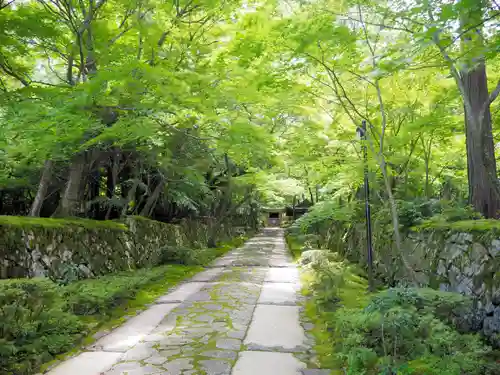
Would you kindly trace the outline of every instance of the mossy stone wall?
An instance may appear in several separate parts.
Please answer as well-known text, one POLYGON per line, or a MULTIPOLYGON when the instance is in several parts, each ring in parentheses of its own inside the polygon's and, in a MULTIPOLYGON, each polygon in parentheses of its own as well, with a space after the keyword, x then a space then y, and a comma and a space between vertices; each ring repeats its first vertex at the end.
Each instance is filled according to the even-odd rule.
MULTIPOLYGON (((479 322, 475 329, 480 330, 500 347, 500 226, 497 220, 475 220, 450 223, 426 223, 403 233, 402 249, 406 260, 413 272, 411 272, 403 265, 401 253, 396 248, 391 226, 375 223, 373 234, 374 267, 377 277, 389 285, 413 284, 415 281, 421 286, 453 292, 473 297, 477 304, 475 321, 479 322)), ((366 266, 366 237, 364 223, 335 223, 328 233, 324 233, 321 241, 327 247, 340 253, 353 262, 366 266)))
MULTIPOLYGON (((161 248, 166 245, 200 248, 207 246, 208 226, 197 221, 184 221, 179 224, 169 224, 135 216, 129 217, 122 221, 96 221, 84 219, 59 219, 0 216, 0 278, 49 276, 54 279, 62 279, 71 274, 79 278, 87 278, 118 271, 154 266, 159 264, 161 257, 161 248)), ((224 228, 218 240, 224 240, 232 235, 232 228, 224 228)))

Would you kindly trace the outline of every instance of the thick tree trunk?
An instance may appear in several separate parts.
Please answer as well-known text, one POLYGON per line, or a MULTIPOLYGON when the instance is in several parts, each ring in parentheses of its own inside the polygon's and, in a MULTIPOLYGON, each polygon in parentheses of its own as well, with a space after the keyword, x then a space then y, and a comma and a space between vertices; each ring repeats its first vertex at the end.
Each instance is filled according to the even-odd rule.
POLYGON ((75 158, 70 167, 68 180, 59 206, 55 216, 75 216, 78 212, 80 202, 81 184, 83 177, 83 173, 85 169, 85 160, 84 155, 80 155, 75 158))
POLYGON ((117 150, 116 153, 115 151, 110 159, 110 164, 108 165, 107 176, 107 190, 108 204, 108 208, 105 217, 106 220, 109 220, 110 216, 113 211, 112 199, 113 199, 118 180, 120 156, 120 154, 117 150))
POLYGON ((98 219, 100 214, 100 205, 98 201, 95 201, 99 198, 100 190, 100 183, 101 175, 98 166, 90 173, 89 186, 89 200, 92 201, 90 209, 90 216, 94 219, 98 219))
POLYGON ((466 143, 468 170, 469 192, 469 202, 474 208, 488 218, 498 218, 500 208, 499 191, 495 156, 487 82, 485 62, 481 62, 472 69, 461 73, 465 92, 464 100, 468 100, 470 106, 465 106, 466 143))
MULTIPOLYGON (((468 168, 469 196, 469 202, 473 207, 487 218, 495 218, 499 215, 498 211, 500 207, 499 198, 499 188, 497 176, 495 155, 491 119, 490 104, 485 61, 483 56, 474 55, 465 62, 464 67, 460 72, 460 83, 464 104, 465 114, 466 144, 468 168)), ((462 35, 462 48, 466 53, 472 50, 480 51, 484 46, 482 30, 481 22, 484 18, 485 0, 477 0, 461 18, 462 29, 469 30, 462 35)))
POLYGON ((44 166, 42 174, 36 196, 32 205, 29 216, 34 216, 36 217, 40 216, 40 212, 47 193, 47 191, 49 186, 52 173, 52 169, 53 163, 51 160, 46 160, 44 166))
POLYGON ((145 216, 147 217, 151 216, 152 212, 157 201, 160 195, 164 188, 164 182, 163 177, 158 183, 155 188, 153 192, 148 198, 145 205, 141 211, 141 216, 145 216))

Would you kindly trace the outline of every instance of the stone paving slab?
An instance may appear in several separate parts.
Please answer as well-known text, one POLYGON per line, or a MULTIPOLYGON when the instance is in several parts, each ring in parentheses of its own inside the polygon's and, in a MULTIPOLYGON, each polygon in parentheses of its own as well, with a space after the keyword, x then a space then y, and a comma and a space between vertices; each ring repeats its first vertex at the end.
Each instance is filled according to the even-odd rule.
POLYGON ((305 351, 304 344, 306 340, 304 332, 299 320, 299 306, 294 306, 257 305, 253 315, 253 319, 244 342, 249 350, 256 350, 286 352, 300 352, 305 351))
POLYGON ((115 362, 119 360, 123 353, 109 352, 84 352, 66 361, 49 372, 50 375, 100 375, 112 366, 115 362))
POLYGON ((277 353, 253 351, 245 351, 240 353, 239 358, 233 370, 232 375, 302 375, 301 370, 305 368, 305 364, 301 362, 289 353, 277 353))
POLYGON ((242 342, 251 320, 260 293, 261 285, 257 283, 245 282, 207 282, 202 289, 193 294, 177 307, 170 312, 161 323, 134 348, 126 353, 122 361, 114 366, 106 375, 125 375, 127 371, 142 374, 145 365, 152 374, 156 372, 167 375, 205 374, 214 375, 229 375, 237 356, 237 352, 242 349, 242 342))
POLYGON ((302 375, 329 375, 333 372, 331 370, 321 369, 305 369, 303 370, 302 371, 302 375))
POLYGON ((270 257, 269 262, 269 266, 272 267, 295 267, 295 265, 287 256, 281 255, 274 255, 270 257))
POLYGON ((230 253, 225 256, 221 258, 220 258, 211 264, 210 267, 228 267, 232 265, 232 263, 238 259, 236 255, 230 253))
POLYGON ((297 268, 270 268, 267 273, 264 281, 267 282, 288 283, 292 283, 299 284, 299 274, 297 268))
POLYGON ((164 296, 160 297, 157 301, 157 303, 174 303, 178 302, 179 303, 183 301, 203 288, 206 284, 206 282, 187 282, 189 283, 184 283, 179 286, 170 293, 164 296))
POLYGON ((263 283, 266 276, 270 269, 266 267, 232 267, 227 269, 226 269, 217 277, 215 281, 226 282, 231 282, 235 283, 240 282, 250 282, 259 284, 263 283))
POLYGON ((287 305, 292 306, 297 305, 298 300, 297 295, 299 291, 298 285, 291 283, 264 283, 262 289, 258 302, 260 304, 287 305))
POLYGON ((160 323, 169 312, 180 304, 160 304, 153 306, 144 312, 129 320, 123 325, 106 336, 97 341, 90 349, 95 350, 99 350, 115 352, 124 352, 130 349, 143 339, 148 334, 160 323))
POLYGON ((210 268, 196 275, 192 278, 191 278, 190 282, 207 282, 212 281, 217 277, 223 272, 223 269, 219 268, 210 268))

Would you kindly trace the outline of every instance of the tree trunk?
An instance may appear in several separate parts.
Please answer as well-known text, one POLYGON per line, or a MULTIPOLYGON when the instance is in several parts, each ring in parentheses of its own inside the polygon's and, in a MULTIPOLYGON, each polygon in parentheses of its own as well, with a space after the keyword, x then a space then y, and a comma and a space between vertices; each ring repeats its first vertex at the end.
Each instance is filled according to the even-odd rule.
POLYGON ((497 218, 500 206, 497 173, 491 119, 485 62, 481 62, 472 69, 462 73, 462 77, 466 96, 463 100, 469 100, 471 110, 465 109, 466 141, 469 190, 469 202, 475 209, 487 218, 497 218))
POLYGON ((417 282, 417 276, 406 257, 405 249, 404 251, 399 226, 399 216, 396 201, 392 192, 386 166, 385 158, 382 155, 380 164, 385 186, 389 201, 393 228, 394 237, 397 250, 401 258, 403 265, 406 269, 411 282, 414 284, 417 282))
MULTIPOLYGON (((473 56, 466 63, 464 68, 460 71, 461 87, 465 110, 466 146, 467 153, 469 192, 469 203, 479 212, 487 218, 496 218, 500 207, 499 200, 499 191, 491 119, 490 104, 485 61, 483 56, 473 56)), ((478 0, 461 18, 462 30, 469 30, 462 35, 462 47, 465 52, 484 48, 483 36, 481 26, 473 27, 481 24, 484 17, 485 0, 478 0)))
POLYGON ((89 199, 92 203, 90 209, 90 216, 94 219, 98 219, 100 214, 100 205, 98 200, 100 193, 100 184, 101 174, 98 165, 90 174, 89 185, 89 199))
POLYGON ((420 137, 424 152, 425 175, 425 185, 424 192, 427 199, 429 199, 431 194, 430 189, 430 161, 432 149, 431 144, 432 146, 432 138, 430 138, 428 143, 425 142, 423 137, 420 137))
POLYGON ((142 210, 140 215, 148 217, 151 216, 154 206, 156 203, 164 187, 164 181, 162 177, 159 182, 155 188, 152 194, 148 198, 145 205, 142 210))
POLYGON ((106 194, 107 198, 111 199, 113 197, 115 188, 114 182, 113 169, 114 160, 110 158, 110 161, 106 168, 106 194))
POLYGON ((78 208, 80 201, 81 184, 85 167, 85 160, 84 155, 80 155, 75 158, 70 167, 68 180, 59 206, 55 216, 75 216, 78 212, 78 208))
POLYGON ((118 179, 119 169, 119 161, 120 153, 117 151, 112 154, 110 159, 110 163, 107 169, 107 188, 108 206, 107 211, 105 216, 105 220, 109 220, 111 214, 113 210, 112 200, 115 194, 115 191, 118 179))
POLYGON ((128 188, 127 196, 121 211, 121 217, 126 216, 129 204, 134 199, 139 183, 139 177, 136 176, 134 180, 133 184, 129 190, 128 188))
POLYGON ((314 205, 315 204, 314 199, 313 192, 311 188, 309 186, 308 188, 309 192, 311 201, 311 205, 314 205))
POLYGON ((42 174, 36 196, 33 203, 30 211, 29 216, 33 216, 37 217, 40 216, 40 212, 47 193, 52 173, 52 169, 53 163, 51 160, 46 160, 44 166, 42 174))

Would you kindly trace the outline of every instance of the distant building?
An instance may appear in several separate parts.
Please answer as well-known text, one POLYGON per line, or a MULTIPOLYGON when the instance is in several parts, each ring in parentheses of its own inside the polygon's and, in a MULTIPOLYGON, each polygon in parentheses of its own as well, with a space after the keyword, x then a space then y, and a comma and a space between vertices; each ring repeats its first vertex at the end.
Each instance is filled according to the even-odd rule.
POLYGON ((311 205, 309 201, 305 200, 293 206, 288 206, 281 208, 274 208, 268 207, 262 209, 264 225, 271 227, 281 227, 284 223, 293 221, 301 216, 306 213, 311 205))
POLYGON ((264 221, 266 226, 271 227, 280 227, 285 218, 286 215, 285 208, 263 208, 262 211, 264 215, 264 221))

